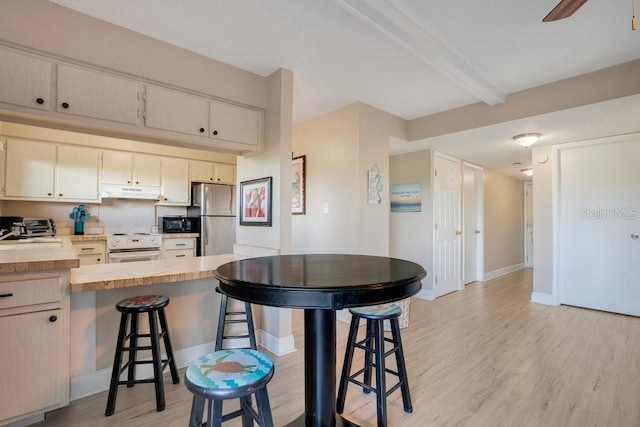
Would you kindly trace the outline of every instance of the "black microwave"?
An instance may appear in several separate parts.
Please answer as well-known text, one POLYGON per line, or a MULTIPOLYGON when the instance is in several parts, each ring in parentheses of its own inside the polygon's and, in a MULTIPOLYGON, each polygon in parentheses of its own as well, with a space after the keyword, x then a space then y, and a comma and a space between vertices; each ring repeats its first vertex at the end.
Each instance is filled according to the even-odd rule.
POLYGON ((158 223, 161 233, 199 233, 200 229, 200 217, 168 216, 164 217, 159 217, 158 223))

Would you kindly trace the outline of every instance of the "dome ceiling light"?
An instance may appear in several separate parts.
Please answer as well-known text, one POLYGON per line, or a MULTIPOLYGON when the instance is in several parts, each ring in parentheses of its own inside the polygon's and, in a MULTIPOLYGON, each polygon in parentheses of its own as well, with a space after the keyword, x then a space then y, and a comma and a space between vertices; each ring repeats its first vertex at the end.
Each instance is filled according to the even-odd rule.
POLYGON ((522 146, 526 148, 536 143, 541 136, 541 134, 537 133, 524 133, 526 134, 522 134, 514 136, 513 139, 517 144, 522 146))

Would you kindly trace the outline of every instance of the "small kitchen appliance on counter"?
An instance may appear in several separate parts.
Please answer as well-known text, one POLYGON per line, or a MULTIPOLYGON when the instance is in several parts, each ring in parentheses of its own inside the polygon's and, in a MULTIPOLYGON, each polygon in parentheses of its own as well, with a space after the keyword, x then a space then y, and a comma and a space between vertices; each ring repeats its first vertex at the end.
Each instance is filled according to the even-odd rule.
POLYGON ((200 217, 170 216, 158 217, 158 225, 161 233, 199 233, 200 229, 200 217))
POLYGON ((0 216, 0 238, 8 240, 24 239, 33 237, 54 236, 56 235, 56 226, 54 220, 49 218, 27 218, 16 216, 0 216))

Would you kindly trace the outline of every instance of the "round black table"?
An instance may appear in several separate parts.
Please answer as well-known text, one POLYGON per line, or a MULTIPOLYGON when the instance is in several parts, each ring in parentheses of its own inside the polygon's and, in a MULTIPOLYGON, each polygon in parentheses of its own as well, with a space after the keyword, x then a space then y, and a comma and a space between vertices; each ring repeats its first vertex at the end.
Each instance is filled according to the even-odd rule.
POLYGON ((419 264, 399 259, 373 256, 338 254, 310 254, 306 255, 287 255, 253 258, 236 261, 221 265, 214 275, 220 282, 219 289, 230 297, 262 305, 304 309, 305 359, 305 414, 290 424, 321 427, 353 425, 335 413, 336 355, 336 311, 345 308, 372 305, 400 300, 416 294, 421 288, 421 280, 427 274, 419 264))

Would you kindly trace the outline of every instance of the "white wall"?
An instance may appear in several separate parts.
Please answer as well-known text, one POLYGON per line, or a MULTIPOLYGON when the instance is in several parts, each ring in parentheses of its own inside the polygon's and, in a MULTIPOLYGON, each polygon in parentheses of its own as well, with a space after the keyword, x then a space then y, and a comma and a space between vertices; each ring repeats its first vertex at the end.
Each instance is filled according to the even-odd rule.
POLYGON ((357 253, 359 248, 359 215, 358 202, 360 198, 358 176, 358 105, 354 104, 295 126, 293 130, 293 156, 306 155, 306 215, 293 215, 292 222, 292 253, 357 253))
POLYGON ((382 111, 361 103, 356 103, 295 126, 293 132, 294 156, 306 155, 306 214, 292 216, 292 249, 294 253, 353 253, 386 256, 389 250, 389 165, 388 145, 390 136, 405 138, 405 121, 382 111), (368 204, 367 170, 379 170, 383 177, 382 202, 378 204, 368 204))
POLYGON ((432 154, 430 150, 394 156, 390 157, 390 185, 399 184, 421 184, 422 190, 422 212, 390 212, 390 235, 389 256, 401 258, 418 263, 427 271, 428 276, 423 281, 423 290, 433 291, 433 234, 432 183, 431 178, 432 172, 432 154))
POLYGON ((554 254, 553 241, 553 211, 552 170, 553 166, 552 151, 552 146, 539 146, 532 149, 533 177, 533 221, 534 225, 533 238, 534 265, 533 270, 533 286, 532 301, 547 304, 552 304, 553 277, 553 258, 554 254))

